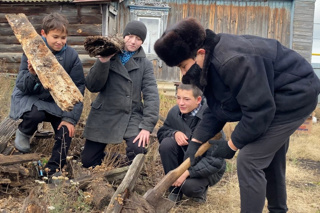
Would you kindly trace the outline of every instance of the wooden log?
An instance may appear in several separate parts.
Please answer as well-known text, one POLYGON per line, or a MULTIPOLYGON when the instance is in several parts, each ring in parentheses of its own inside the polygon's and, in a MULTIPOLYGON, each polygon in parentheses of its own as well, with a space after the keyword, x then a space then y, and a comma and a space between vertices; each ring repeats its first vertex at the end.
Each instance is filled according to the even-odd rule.
POLYGON ((31 153, 33 154, 14 155, 7 156, 0 154, 0 166, 2 166, 14 164, 27 162, 39 160, 40 159, 40 155, 36 153, 31 153))
MULTIPOLYGON (((18 127, 19 122, 13 120, 8 117, 7 117, 1 122, 0 127, 0 153, 2 153, 6 148, 10 138, 14 135, 16 130, 18 127)), ((1 160, 0 162, 1 164, 1 160)))
POLYGON ((59 107, 64 111, 71 111, 76 103, 83 102, 83 96, 72 80, 71 78, 57 60, 53 54, 46 45, 41 36, 37 33, 32 25, 24 14, 20 13, 21 14, 7 14, 6 17, 10 25, 13 30, 15 35, 21 44, 24 51, 28 59, 32 65, 40 80, 45 89, 48 89, 51 95, 59 107))
POLYGON ((128 171, 122 182, 119 186, 114 194, 111 199, 111 201, 105 210, 106 213, 120 213, 124 203, 124 200, 128 198, 134 187, 137 179, 144 164, 145 156, 144 154, 138 154, 134 159, 131 165, 130 166, 128 171))
MULTIPOLYGON (((103 174, 101 175, 111 183, 120 180, 122 180, 125 176, 127 172, 129 167, 127 166, 125 167, 118 168, 111 170, 107 171, 103 174)), ((94 174, 92 175, 87 175, 74 179, 74 182, 78 182, 79 184, 79 188, 81 189, 85 189, 96 177, 94 174)))
POLYGON ((0 173, 6 173, 18 175, 18 174, 24 176, 24 177, 28 177, 30 174, 29 170, 26 168, 20 165, 9 165, 7 166, 0 166, 0 173))
POLYGON ((91 182, 88 187, 92 192, 92 202, 95 207, 99 210, 101 210, 110 203, 111 198, 115 191, 112 187, 111 185, 104 181, 100 178, 91 182))

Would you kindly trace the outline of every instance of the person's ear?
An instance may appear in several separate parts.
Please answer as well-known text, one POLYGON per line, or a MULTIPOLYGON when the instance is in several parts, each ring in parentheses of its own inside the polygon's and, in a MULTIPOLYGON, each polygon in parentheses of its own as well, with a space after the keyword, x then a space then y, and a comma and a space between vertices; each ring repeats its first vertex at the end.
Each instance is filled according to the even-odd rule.
POLYGON ((197 98, 197 104, 199 105, 201 103, 202 99, 201 95, 200 97, 199 95, 197 98))
POLYGON ((42 36, 46 37, 46 34, 44 30, 45 29, 41 29, 41 36, 42 36))
POLYGON ((206 54, 205 53, 205 49, 201 48, 197 51, 197 54, 202 55, 206 54))

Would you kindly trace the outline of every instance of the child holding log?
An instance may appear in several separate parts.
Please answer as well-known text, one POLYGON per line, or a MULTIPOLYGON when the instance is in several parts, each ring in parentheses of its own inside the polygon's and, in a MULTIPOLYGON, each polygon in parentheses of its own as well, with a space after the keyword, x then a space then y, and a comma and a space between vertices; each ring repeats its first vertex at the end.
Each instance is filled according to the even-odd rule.
MULTIPOLYGON (((39 79, 37 74, 28 60, 25 54, 22 54, 21 63, 19 73, 17 77, 16 82, 11 98, 11 102, 10 117, 16 120, 23 119, 17 129, 14 143, 15 147, 19 152, 26 153, 30 152, 30 139, 37 129, 39 123, 46 121, 51 123, 55 133, 55 143, 52 150, 52 154, 48 162, 45 166, 46 170, 50 176, 62 169, 66 162, 67 153, 71 143, 71 140, 75 133, 75 126, 80 118, 83 107, 83 103, 77 103, 74 107, 72 111, 67 112, 60 109, 53 99, 48 90, 43 87, 39 79)), ((53 13, 44 17, 41 31, 41 35, 48 48, 52 51, 58 61, 69 75, 83 95, 85 87, 83 68, 77 52, 72 48, 67 45, 68 21, 64 16, 58 13, 53 13)))
POLYGON ((86 139, 84 149, 81 154, 82 162, 84 167, 88 167, 100 165, 106 154, 104 151, 107 144, 118 144, 125 140, 127 145, 126 150, 126 155, 129 163, 133 160, 136 155, 140 153, 146 153, 146 147, 149 142, 149 137, 158 120, 159 106, 159 99, 157 86, 152 64, 147 58, 142 46, 147 34, 147 29, 143 22, 137 21, 130 21, 125 28, 123 34, 125 44, 122 52, 108 56, 100 55, 86 77, 86 86, 89 91, 99 93, 96 99, 93 101, 84 132, 84 136, 86 139))

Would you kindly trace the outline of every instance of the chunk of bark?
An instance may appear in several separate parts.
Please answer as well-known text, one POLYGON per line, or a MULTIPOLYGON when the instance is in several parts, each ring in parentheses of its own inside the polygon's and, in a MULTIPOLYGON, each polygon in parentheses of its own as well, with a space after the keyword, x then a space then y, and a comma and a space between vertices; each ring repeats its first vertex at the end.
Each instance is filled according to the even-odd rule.
POLYGON ((107 183, 101 179, 96 179, 89 184, 88 188, 91 189, 92 193, 91 193, 93 197, 92 200, 93 205, 99 210, 101 210, 106 206, 108 205, 115 191, 110 184, 107 183))
POLYGON ((8 117, 7 117, 1 122, 0 127, 0 153, 2 153, 7 147, 8 143, 10 139, 15 133, 15 132, 18 127, 18 124, 21 122, 15 121, 13 120, 8 117))
POLYGON ((36 31, 25 15, 26 14, 21 13, 19 14, 7 14, 5 15, 10 25, 13 30, 15 35, 21 44, 24 52, 32 65, 40 81, 45 89, 48 89, 51 95, 59 107, 64 111, 71 111, 76 103, 83 102, 83 96, 70 77, 46 45, 42 38, 36 31))
POLYGON ((107 36, 109 37, 97 36, 88 36, 85 41, 84 43, 84 47, 87 52, 88 52, 90 57, 101 56, 102 56, 106 57, 121 51, 124 47, 124 41, 122 35, 117 34, 119 35, 107 36))

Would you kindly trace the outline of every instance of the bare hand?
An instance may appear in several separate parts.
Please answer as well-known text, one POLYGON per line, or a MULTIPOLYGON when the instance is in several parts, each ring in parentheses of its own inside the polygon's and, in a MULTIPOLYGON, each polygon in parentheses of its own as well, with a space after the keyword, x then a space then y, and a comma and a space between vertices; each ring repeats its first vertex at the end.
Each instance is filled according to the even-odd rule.
POLYGON ((28 63, 28 68, 29 72, 33 75, 37 75, 29 60, 27 61, 28 63))
POLYGON ((139 148, 142 144, 142 147, 144 147, 149 144, 149 140, 150 132, 146 130, 144 130, 142 129, 138 135, 133 141, 133 143, 137 142, 139 140, 138 146, 139 148))
POLYGON ((72 124, 66 121, 61 121, 61 122, 58 127, 57 129, 59 130, 62 126, 66 126, 69 132, 69 137, 72 137, 70 138, 74 137, 75 131, 75 126, 72 124))
POLYGON ((96 58, 97 58, 101 61, 99 62, 105 63, 109 61, 110 61, 110 59, 116 54, 113 54, 109 56, 103 56, 97 55, 96 58))
POLYGON ((183 132, 177 131, 174 135, 174 137, 176 141, 179 146, 184 146, 188 145, 188 138, 183 132))
POLYGON ((172 186, 179 187, 181 186, 190 174, 188 170, 186 170, 172 185, 172 186))

